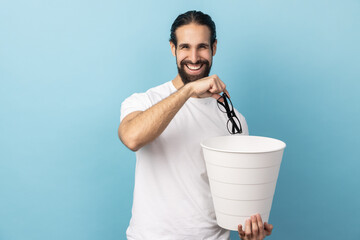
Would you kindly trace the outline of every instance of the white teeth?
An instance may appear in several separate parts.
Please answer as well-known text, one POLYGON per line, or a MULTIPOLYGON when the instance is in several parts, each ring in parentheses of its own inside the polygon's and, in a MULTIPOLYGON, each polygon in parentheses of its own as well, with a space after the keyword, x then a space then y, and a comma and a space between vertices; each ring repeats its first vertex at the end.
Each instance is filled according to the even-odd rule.
POLYGON ((199 66, 195 67, 190 65, 186 65, 189 69, 193 70, 197 70, 201 68, 202 65, 200 64, 199 66))

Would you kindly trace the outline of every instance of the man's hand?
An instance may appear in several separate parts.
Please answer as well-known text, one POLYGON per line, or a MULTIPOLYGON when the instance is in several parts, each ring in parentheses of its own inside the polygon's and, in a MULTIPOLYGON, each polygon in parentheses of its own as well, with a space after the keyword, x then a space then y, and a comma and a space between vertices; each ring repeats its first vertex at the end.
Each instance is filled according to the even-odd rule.
POLYGON ((238 227, 238 231, 240 239, 245 240, 261 240, 270 235, 273 229, 273 225, 271 224, 266 223, 266 222, 263 224, 260 214, 256 214, 256 215, 251 216, 251 219, 247 219, 245 225, 246 223, 245 231, 243 231, 241 223, 238 227))
POLYGON ((225 92, 229 97, 229 94, 227 90, 226 91, 226 86, 222 80, 216 75, 211 75, 213 76, 206 77, 187 84, 188 86, 186 87, 190 87, 192 94, 193 97, 197 97, 201 98, 212 97, 216 99, 220 98, 221 97, 218 93, 225 92))

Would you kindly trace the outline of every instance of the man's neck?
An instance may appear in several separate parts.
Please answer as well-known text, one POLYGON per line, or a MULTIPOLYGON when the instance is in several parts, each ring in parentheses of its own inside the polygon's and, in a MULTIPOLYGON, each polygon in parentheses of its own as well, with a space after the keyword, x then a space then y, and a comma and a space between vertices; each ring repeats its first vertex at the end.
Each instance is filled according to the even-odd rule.
POLYGON ((173 84, 176 89, 179 90, 182 86, 183 88, 184 84, 180 76, 179 77, 179 73, 172 81, 173 84))

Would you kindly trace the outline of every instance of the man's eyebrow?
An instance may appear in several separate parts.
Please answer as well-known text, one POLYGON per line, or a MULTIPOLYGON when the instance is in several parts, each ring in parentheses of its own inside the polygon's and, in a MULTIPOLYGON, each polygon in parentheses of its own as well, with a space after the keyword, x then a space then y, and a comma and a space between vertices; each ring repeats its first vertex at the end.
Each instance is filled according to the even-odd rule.
POLYGON ((179 44, 179 47, 189 46, 189 44, 187 43, 183 43, 179 44))
POLYGON ((208 47, 211 46, 207 43, 201 43, 197 46, 201 47, 204 46, 208 47))

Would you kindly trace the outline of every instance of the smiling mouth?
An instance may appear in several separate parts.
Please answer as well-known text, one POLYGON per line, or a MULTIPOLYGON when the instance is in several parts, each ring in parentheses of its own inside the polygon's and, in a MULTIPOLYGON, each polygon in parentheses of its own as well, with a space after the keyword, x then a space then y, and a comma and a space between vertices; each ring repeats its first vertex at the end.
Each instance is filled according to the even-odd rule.
POLYGON ((204 65, 202 64, 185 64, 186 67, 191 71, 196 71, 200 69, 202 69, 200 68, 204 65))

